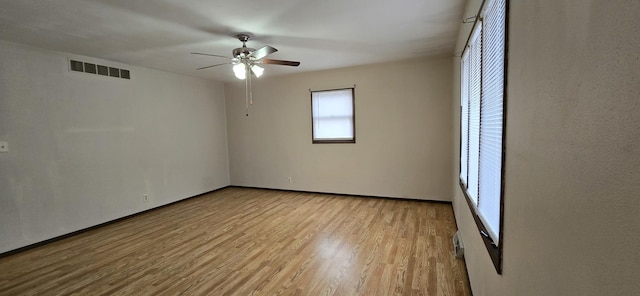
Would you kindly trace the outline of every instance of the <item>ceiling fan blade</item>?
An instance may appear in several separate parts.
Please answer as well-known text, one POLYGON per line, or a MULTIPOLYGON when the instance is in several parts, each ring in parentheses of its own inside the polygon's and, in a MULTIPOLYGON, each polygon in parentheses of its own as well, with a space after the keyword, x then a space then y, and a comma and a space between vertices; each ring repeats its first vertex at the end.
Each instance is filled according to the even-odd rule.
POLYGON ((296 67, 300 65, 300 62, 296 61, 275 60, 273 59, 263 59, 260 61, 264 64, 273 64, 277 65, 294 66, 296 67))
POLYGON ((229 58, 230 57, 219 55, 213 54, 201 53, 195 52, 191 52, 191 54, 201 55, 210 56, 225 58, 229 58))
POLYGON ((222 65, 230 64, 228 61, 227 63, 223 63, 207 66, 199 68, 198 68, 195 70, 200 70, 214 67, 222 65))
POLYGON ((250 54, 248 55, 253 57, 256 59, 261 59, 266 56, 275 52, 278 51, 277 49, 267 45, 256 50, 250 54))

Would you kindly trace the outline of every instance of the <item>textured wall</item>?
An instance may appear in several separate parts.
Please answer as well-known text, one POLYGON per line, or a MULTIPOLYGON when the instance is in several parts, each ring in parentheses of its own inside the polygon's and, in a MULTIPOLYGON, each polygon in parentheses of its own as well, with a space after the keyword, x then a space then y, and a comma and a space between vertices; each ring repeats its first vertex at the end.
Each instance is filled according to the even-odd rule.
MULTIPOLYGON (((496 274, 454 176, 452 185, 455 189, 454 205, 458 226, 462 231, 466 249, 466 260, 474 295, 636 295, 639 290, 640 257, 637 250, 640 245, 640 177, 640 75, 639 40, 640 25, 636 18, 640 13, 640 2, 592 0, 549 1, 511 1, 509 48, 506 172, 504 204, 504 252, 503 275, 496 274)), ((456 121, 458 110, 454 107, 452 111, 456 121)), ((471 1, 470 5, 477 5, 479 1, 471 1)), ((454 63, 456 73, 460 63, 454 63)), ((454 88, 458 87, 456 74, 454 88)), ((456 106, 460 103, 456 94, 456 106)))
POLYGON ((225 186, 229 184, 223 84, 78 56, 80 60, 131 69, 132 80, 127 80, 68 71, 68 58, 75 56, 7 43, 0 43, 0 141, 9 141, 9 153, 0 153, 0 252, 10 250, 225 186), (143 194, 148 194, 150 201, 143 202, 143 194))
POLYGON ((231 183, 236 185, 342 193, 438 200, 450 200, 451 192, 449 184, 451 151, 451 122, 449 118, 451 105, 451 73, 450 58, 415 59, 414 60, 269 78, 267 69, 264 78, 254 80, 254 104, 251 108, 249 116, 245 117, 245 92, 243 83, 226 84, 231 183), (309 89, 330 89, 348 87, 357 85, 355 92, 356 144, 311 144, 311 113, 309 89), (287 183, 290 175, 294 183, 287 183))

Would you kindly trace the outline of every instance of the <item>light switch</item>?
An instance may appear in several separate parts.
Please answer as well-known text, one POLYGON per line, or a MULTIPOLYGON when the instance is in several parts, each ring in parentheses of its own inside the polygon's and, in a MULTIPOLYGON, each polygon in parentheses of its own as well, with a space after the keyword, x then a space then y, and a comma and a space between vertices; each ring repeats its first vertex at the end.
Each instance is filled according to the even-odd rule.
POLYGON ((0 152, 8 152, 9 150, 8 142, 0 142, 0 152))

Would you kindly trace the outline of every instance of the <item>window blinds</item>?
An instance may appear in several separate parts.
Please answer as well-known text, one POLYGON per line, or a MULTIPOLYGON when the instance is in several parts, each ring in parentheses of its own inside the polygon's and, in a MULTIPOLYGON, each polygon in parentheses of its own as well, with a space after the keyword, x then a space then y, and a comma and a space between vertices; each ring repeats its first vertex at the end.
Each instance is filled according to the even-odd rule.
POLYGON ((478 210, 493 238, 497 243, 500 224, 500 206, 502 174, 502 151, 503 117, 504 68, 505 0, 497 0, 488 8, 484 22, 482 60, 483 60, 481 118, 480 132, 481 136, 480 145, 480 177, 479 196, 483 199, 478 205, 478 210))
POLYGON ((469 135, 468 131, 469 127, 469 102, 468 98, 469 94, 469 82, 470 56, 467 50, 462 56, 461 67, 461 139, 460 147, 461 151, 460 164, 460 178, 465 188, 467 188, 468 182, 468 168, 469 146, 469 135))
POLYGON ((480 148, 480 113, 481 79, 481 57, 482 35, 482 24, 480 21, 475 29, 471 38, 469 48, 471 57, 470 70, 469 110, 469 163, 468 170, 468 193, 473 203, 477 205, 479 201, 478 191, 479 181, 479 167, 478 152, 480 148))
POLYGON ((347 140, 354 139, 354 109, 353 88, 324 91, 312 91, 312 110, 313 132, 313 140, 347 140))
POLYGON ((462 57, 461 84, 461 167, 460 178, 476 214, 482 222, 493 242, 497 245, 500 239, 503 144, 504 108, 506 20, 506 0, 494 0, 488 2, 471 34, 468 45, 462 57))

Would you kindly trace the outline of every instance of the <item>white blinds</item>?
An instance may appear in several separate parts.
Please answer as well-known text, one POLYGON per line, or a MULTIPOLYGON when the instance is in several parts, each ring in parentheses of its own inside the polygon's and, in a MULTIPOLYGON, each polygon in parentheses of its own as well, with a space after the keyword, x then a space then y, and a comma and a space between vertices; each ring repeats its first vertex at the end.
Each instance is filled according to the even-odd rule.
POLYGON ((468 193, 472 201, 476 206, 479 200, 478 191, 479 178, 478 174, 479 170, 478 166, 479 164, 478 156, 480 137, 480 113, 481 79, 481 68, 482 24, 480 21, 472 34, 469 47, 471 57, 470 70, 469 114, 469 149, 468 193))
POLYGON ((500 224, 500 210, 502 159, 503 110, 504 71, 505 19, 505 0, 496 0, 487 8, 484 20, 482 60, 483 64, 482 75, 482 92, 480 137, 480 164, 479 195, 481 199, 478 204, 478 210, 493 238, 497 241, 500 224))
POLYGON ((503 112, 505 69, 506 0, 488 0, 481 18, 476 24, 471 34, 468 46, 462 56, 461 83, 461 167, 460 178, 477 215, 496 244, 500 241, 500 233, 503 141, 503 112))
POLYGON ((460 178, 466 189, 468 184, 468 167, 469 145, 468 124, 469 126, 469 102, 468 98, 469 92, 469 82, 470 56, 467 50, 462 56, 461 67, 461 140, 460 147, 461 151, 460 164, 460 178))
POLYGON ((323 91, 312 91, 312 109, 313 131, 313 140, 346 140, 354 138, 354 122, 353 118, 354 112, 353 107, 354 103, 353 98, 353 88, 346 89, 323 91))

